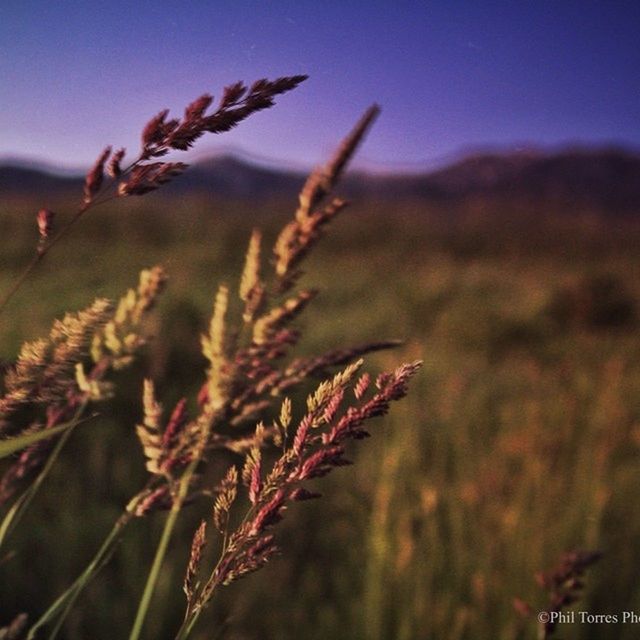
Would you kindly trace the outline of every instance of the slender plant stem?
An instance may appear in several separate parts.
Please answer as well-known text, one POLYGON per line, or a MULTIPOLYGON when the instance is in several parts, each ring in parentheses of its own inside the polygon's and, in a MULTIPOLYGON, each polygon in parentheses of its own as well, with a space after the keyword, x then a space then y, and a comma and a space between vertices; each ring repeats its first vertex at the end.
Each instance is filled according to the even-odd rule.
POLYGON ((41 250, 36 253, 17 279, 9 290, 0 301, 0 313, 2 313, 9 302, 17 292, 30 274, 43 259, 47 254, 66 234, 69 230, 80 218, 89 207, 88 205, 83 205, 76 213, 41 250))
POLYGON ((138 640, 147 614, 152 596, 154 592, 167 549, 177 518, 186 498, 191 479, 199 461, 199 457, 192 461, 181 478, 177 494, 174 499, 169 515, 165 524, 147 580, 130 635, 128 640, 138 640))
MULTIPOLYGON (((76 599, 92 574, 96 571, 96 568, 100 566, 103 559, 119 535, 124 525, 121 518, 119 519, 92 560, 74 582, 45 612, 29 631, 28 640, 35 638, 36 632, 53 619, 56 614, 64 606, 76 599)), ((64 616, 60 616, 54 635, 64 619, 64 616)), ((65 607, 65 614, 69 612, 69 607, 65 607)))
POLYGON ((66 618, 71 610, 77 599, 88 584, 111 558, 126 526, 133 517, 133 512, 125 512, 118 520, 112 531, 106 539, 96 555, 80 577, 76 582, 66 601, 66 605, 49 637, 49 640, 55 640, 66 618))
MULTIPOLYGON (((83 203, 76 213, 73 216, 44 246, 40 248, 27 265, 7 292, 0 300, 0 315, 7 305, 20 288, 31 273, 50 251, 68 232, 87 210, 97 207, 118 197, 116 194, 101 200, 96 198, 92 201, 83 203)), ((120 179, 128 174, 143 158, 140 155, 137 159, 124 169, 118 179, 120 179)), ((116 183, 116 179, 112 179, 107 184, 102 187, 101 193, 104 193, 116 183)))
POLYGON ((64 608, 57 620, 56 626, 49 637, 55 638, 71 608, 80 594, 90 581, 108 561, 121 537, 126 526, 134 516, 133 511, 126 511, 118 520, 94 557, 87 567, 73 583, 47 610, 31 628, 26 640, 32 640, 40 629, 53 620, 58 613, 64 608))
POLYGON ((138 640, 142 629, 157 582, 171 536, 179 514, 185 502, 193 476, 204 454, 216 416, 215 412, 205 420, 200 434, 198 446, 191 461, 185 470, 180 480, 177 491, 173 499, 173 503, 159 542, 154 559, 136 615, 130 635, 128 640, 138 640))
POLYGON ((176 636, 174 640, 186 640, 189 636, 194 627, 197 622, 202 611, 202 608, 200 607, 191 614, 188 619, 185 619, 176 636))
POLYGON ((49 456, 45 465, 35 480, 16 502, 11 509, 6 515, 0 525, 0 547, 16 526, 25 513, 54 464, 67 441, 70 437, 75 428, 81 422, 81 416, 88 404, 88 399, 85 399, 80 405, 70 423, 70 425, 60 438, 49 456))
POLYGON ((0 313, 1 313, 15 294, 20 288, 24 282, 33 270, 42 259, 45 253, 36 253, 29 263, 4 296, 0 302, 0 313))

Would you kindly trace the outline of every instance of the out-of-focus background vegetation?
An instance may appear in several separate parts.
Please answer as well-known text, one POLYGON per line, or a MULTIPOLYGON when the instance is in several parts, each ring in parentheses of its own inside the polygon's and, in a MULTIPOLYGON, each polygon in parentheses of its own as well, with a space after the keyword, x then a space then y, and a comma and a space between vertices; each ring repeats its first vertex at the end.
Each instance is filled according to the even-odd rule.
MULTIPOLYGON (((578 548, 599 549, 606 555, 588 575, 586 596, 579 608, 598 614, 640 609, 637 567, 640 560, 640 526, 636 498, 640 491, 640 369, 639 300, 640 224, 630 195, 622 206, 585 196, 589 189, 532 188, 529 193, 482 192, 460 199, 423 197, 416 192, 359 189, 357 179, 346 186, 359 198, 332 226, 306 266, 305 284, 323 290, 302 323, 306 353, 384 338, 403 338, 403 347, 367 358, 373 371, 419 357, 426 363, 407 396, 352 454, 356 463, 317 483, 325 498, 290 509, 279 533, 283 553, 264 570, 226 589, 199 630, 201 638, 470 639, 535 638, 537 625, 514 612, 513 598, 524 599, 537 611, 546 601, 534 575, 553 566, 562 552, 578 548)), ((151 337, 143 362, 117 379, 117 398, 103 407, 100 419, 77 430, 1 564, 0 596, 2 620, 22 611, 40 613, 89 559, 129 497, 145 482, 144 460, 134 433, 143 376, 152 375, 166 404, 199 388, 205 364, 199 349, 199 334, 205 332, 218 282, 236 285, 251 227, 263 228, 267 247, 295 207, 295 192, 251 199, 194 192, 121 201, 90 212, 45 261, 10 306, 0 324, 1 354, 10 361, 23 341, 45 334, 54 316, 86 306, 96 296, 120 297, 136 280, 139 269, 161 262, 170 274, 170 285, 147 328, 151 337)), ((82 598, 65 630, 65 638, 126 638, 164 516, 158 514, 133 526, 108 568, 82 598)), ((45 201, 34 185, 30 195, 3 197, 0 219, 2 238, 0 284, 4 290, 32 254, 37 240, 33 214, 43 203, 61 212, 72 212, 74 202, 63 189, 45 201)), ((184 606, 181 583, 197 512, 195 506, 174 540, 145 634, 149 638, 172 637, 184 606)), ((634 625, 562 626, 564 638, 636 638, 634 625)))

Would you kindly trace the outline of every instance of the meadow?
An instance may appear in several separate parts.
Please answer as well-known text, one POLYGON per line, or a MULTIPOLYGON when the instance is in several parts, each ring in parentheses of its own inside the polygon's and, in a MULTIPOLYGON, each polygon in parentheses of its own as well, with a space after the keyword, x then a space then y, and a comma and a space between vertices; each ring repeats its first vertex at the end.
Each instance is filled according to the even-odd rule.
MULTIPOLYGON (((640 489, 640 344, 637 313, 640 226, 633 221, 579 214, 541 215, 509 205, 495 212, 479 206, 440 210, 410 201, 355 203, 336 220, 305 267, 304 285, 322 289, 303 321, 302 351, 308 353, 380 339, 403 339, 402 347, 366 357, 376 371, 418 358, 425 360, 409 394, 351 455, 355 463, 317 482, 324 500, 292 508, 279 533, 282 551, 265 569, 221 591, 195 638, 418 639, 509 639, 538 637, 538 624, 515 610, 516 597, 538 612, 548 605, 549 594, 536 582, 535 574, 552 569, 563 553, 576 549, 601 550, 604 556, 587 574, 585 592, 577 609, 604 614, 640 610, 635 567, 640 559, 640 522, 634 503, 640 489)), ((146 327, 151 337, 141 364, 117 376, 117 398, 99 409, 101 416, 76 431, 1 560, 0 603, 4 623, 21 611, 40 614, 82 569, 146 472, 136 433, 143 376, 151 375, 168 402, 198 391, 204 365, 199 336, 205 331, 219 281, 235 286, 251 228, 262 227, 268 246, 295 202, 247 202, 170 199, 158 196, 122 201, 91 211, 35 272, 6 311, 0 329, 1 354, 11 361, 23 341, 46 333, 52 317, 86 306, 97 295, 116 299, 135 282, 139 270, 160 262, 169 274, 169 285, 146 327)), ((63 634, 66 639, 126 637, 165 517, 160 512, 149 522, 134 523, 112 560, 70 614, 63 634)), ((144 638, 172 637, 185 607, 181 584, 195 522, 188 509, 159 580, 144 638)), ((29 259, 35 243, 34 212, 42 204, 23 199, 2 202, 2 289, 29 259)), ((636 638, 635 625, 565 625, 558 630, 563 638, 636 638)), ((52 210, 70 211, 69 202, 52 202, 52 210)))

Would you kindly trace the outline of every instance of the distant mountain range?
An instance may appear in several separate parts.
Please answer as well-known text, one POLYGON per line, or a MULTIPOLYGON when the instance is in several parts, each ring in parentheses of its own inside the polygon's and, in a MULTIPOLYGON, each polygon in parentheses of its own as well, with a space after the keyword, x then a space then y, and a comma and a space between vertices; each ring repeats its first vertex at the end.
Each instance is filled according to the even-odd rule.
MULTIPOLYGON (((542 207, 568 207, 609 212, 640 214, 640 155, 618 148, 572 149, 554 153, 535 152, 487 153, 470 156, 438 170, 417 174, 393 174, 349 173, 340 191, 350 197, 385 199, 411 198, 437 204, 476 201, 491 203, 519 202, 542 207)), ((163 188, 166 196, 190 193, 247 199, 295 196, 306 178, 304 173, 260 166, 231 155, 225 155, 197 162, 171 184, 163 188)), ((37 167, 31 168, 14 164, 0 164, 0 200, 13 196, 28 196, 38 200, 54 196, 77 195, 82 187, 83 177, 55 175, 37 167)))

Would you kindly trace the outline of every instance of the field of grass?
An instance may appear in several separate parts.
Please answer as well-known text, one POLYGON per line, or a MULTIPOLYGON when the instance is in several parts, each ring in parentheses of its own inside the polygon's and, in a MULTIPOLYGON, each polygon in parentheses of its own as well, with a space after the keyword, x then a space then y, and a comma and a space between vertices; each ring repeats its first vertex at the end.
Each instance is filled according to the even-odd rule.
MULTIPOLYGON (((367 358, 374 371, 417 357, 426 362, 407 396, 353 453, 356 464, 317 482, 324 499, 292 508, 279 534, 282 553, 266 569, 231 586, 217 601, 195 637, 362 640, 412 639, 489 640, 537 637, 536 619, 524 619, 513 610, 514 597, 528 602, 535 612, 545 607, 548 596, 536 583, 535 574, 552 568, 564 551, 599 548, 605 556, 588 574, 585 598, 577 609, 601 614, 640 611, 636 568, 640 559, 640 516, 634 502, 640 490, 640 337, 638 333, 640 227, 632 222, 571 216, 542 218, 511 209, 489 217, 482 211, 434 212, 415 202, 359 204, 335 221, 306 267, 304 284, 322 289, 303 322, 303 350, 308 353, 379 339, 402 338, 403 347, 367 358)), ((236 283, 251 227, 261 226, 269 242, 294 204, 170 201, 156 197, 91 211, 45 261, 12 302, 0 324, 0 354, 10 361, 23 341, 45 334, 53 316, 84 307, 96 296, 118 297, 135 282, 139 269, 161 262, 170 274, 169 288, 147 328, 152 337, 143 362, 118 378, 118 400, 103 407, 100 418, 77 431, 11 544, 12 555, 0 559, 0 623, 25 610, 37 616, 85 565, 131 494, 143 483, 146 469, 133 428, 141 413, 140 392, 144 375, 152 375, 167 403, 198 389, 205 364, 199 344, 219 281, 236 283)), ((64 638, 126 638, 164 517, 156 513, 152 523, 136 522, 112 561, 70 615, 64 638)), ((184 607, 181 583, 196 517, 182 523, 156 594, 145 638, 172 638, 184 607)), ((41 203, 3 202, 0 284, 4 291, 37 242, 33 213, 41 203)), ((562 638, 636 639, 637 627, 630 625, 561 625, 562 638)))

